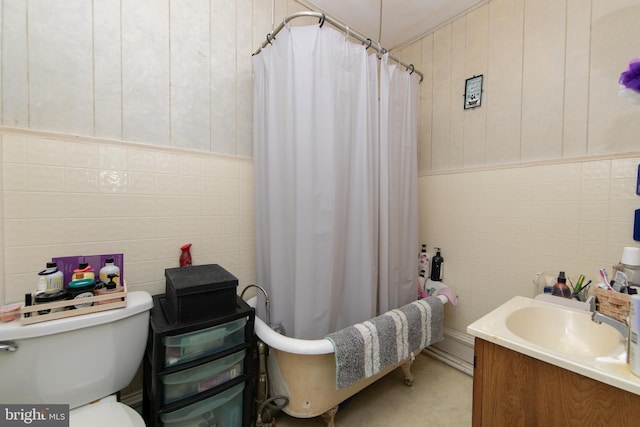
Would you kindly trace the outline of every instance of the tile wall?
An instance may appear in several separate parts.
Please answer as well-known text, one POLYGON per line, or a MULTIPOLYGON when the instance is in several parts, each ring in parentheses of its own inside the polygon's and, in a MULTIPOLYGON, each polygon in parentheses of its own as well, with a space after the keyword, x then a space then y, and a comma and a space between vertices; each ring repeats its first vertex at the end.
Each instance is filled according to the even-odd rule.
POLYGON ((598 280, 598 269, 604 267, 609 271, 619 261, 624 246, 639 246, 633 239, 633 210, 640 208, 640 198, 635 192, 640 156, 621 156, 605 158, 589 158, 560 162, 544 162, 514 167, 461 170, 437 174, 425 174, 419 178, 420 218, 420 239, 430 247, 441 247, 444 260, 444 282, 454 288, 459 298, 459 306, 446 306, 445 325, 466 332, 466 326, 516 295, 532 297, 537 293, 533 281, 539 271, 556 275, 562 269, 571 279, 583 274, 594 282, 593 289, 598 280))
POLYGON ((0 133, 2 144, 2 179, 4 214, 4 279, 0 288, 0 296, 6 301, 19 300, 37 284, 37 274, 52 257, 83 254, 124 253, 126 280, 132 290, 143 289, 153 294, 164 292, 164 269, 178 266, 181 244, 193 242, 191 252, 194 264, 216 263, 222 265, 239 278, 241 286, 255 281, 255 253, 253 207, 253 179, 251 159, 95 139, 62 136, 40 132, 6 131, 0 133))

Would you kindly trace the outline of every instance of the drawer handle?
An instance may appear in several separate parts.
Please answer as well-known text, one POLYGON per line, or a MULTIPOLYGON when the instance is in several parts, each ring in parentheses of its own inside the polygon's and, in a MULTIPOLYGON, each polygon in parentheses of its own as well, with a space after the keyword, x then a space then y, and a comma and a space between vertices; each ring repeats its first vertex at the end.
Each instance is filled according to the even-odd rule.
POLYGON ((5 343, 0 343, 0 351, 14 352, 18 350, 18 345, 12 342, 3 342, 5 343))

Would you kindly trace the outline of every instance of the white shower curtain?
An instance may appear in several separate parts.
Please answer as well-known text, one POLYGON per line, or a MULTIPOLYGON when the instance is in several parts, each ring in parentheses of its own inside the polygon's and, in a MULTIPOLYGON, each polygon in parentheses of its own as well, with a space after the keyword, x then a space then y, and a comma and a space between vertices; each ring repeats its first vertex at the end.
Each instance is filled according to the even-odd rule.
POLYGON ((379 77, 377 57, 368 55, 364 46, 347 41, 345 35, 330 28, 315 26, 285 28, 270 46, 254 57, 254 155, 257 280, 270 291, 272 323, 281 323, 289 336, 308 339, 322 338, 328 333, 367 319, 389 309, 408 303, 416 295, 415 278, 417 270, 417 233, 416 110, 417 77, 387 65, 384 57, 379 77), (378 83, 381 87, 379 103, 378 83))

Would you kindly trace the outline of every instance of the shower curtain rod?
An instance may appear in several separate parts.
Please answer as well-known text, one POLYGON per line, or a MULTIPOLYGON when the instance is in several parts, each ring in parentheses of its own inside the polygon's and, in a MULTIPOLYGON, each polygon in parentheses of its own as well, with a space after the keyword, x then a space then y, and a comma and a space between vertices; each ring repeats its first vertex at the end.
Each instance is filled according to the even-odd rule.
MULTIPOLYGON (((367 49, 371 48, 382 54, 388 53, 388 50, 382 47, 379 42, 374 42, 369 38, 365 37, 359 33, 350 29, 326 14, 318 12, 306 11, 301 11, 293 14, 285 18, 272 32, 267 34, 266 39, 258 49, 252 55, 257 55, 264 48, 274 40, 276 35, 283 29, 288 22, 296 18, 303 17, 314 17, 318 18, 320 27, 326 22, 330 24, 354 38, 367 45, 367 49)), ((419 75, 421 83, 424 77, 420 71, 416 70, 413 64, 407 64, 403 62, 398 58, 389 53, 389 58, 404 67, 411 73, 415 73, 419 75)))

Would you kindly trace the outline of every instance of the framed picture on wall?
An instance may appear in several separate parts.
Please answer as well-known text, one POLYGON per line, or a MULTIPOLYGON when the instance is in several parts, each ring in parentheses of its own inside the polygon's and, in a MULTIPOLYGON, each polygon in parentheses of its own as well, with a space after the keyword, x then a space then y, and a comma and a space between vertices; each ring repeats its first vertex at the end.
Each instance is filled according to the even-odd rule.
POLYGON ((465 80, 465 85, 464 106, 464 110, 478 107, 481 105, 482 95, 482 87, 483 75, 479 75, 465 80))

